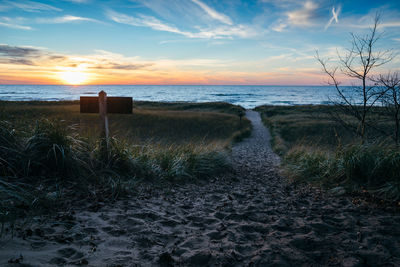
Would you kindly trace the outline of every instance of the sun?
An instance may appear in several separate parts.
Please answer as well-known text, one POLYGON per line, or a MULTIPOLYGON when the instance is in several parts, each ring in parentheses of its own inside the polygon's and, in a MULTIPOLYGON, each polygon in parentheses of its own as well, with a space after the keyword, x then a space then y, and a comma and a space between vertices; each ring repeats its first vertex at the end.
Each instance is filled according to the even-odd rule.
POLYGON ((59 73, 59 77, 66 83, 70 85, 80 85, 86 82, 88 78, 88 76, 86 73, 78 71, 67 71, 59 73))

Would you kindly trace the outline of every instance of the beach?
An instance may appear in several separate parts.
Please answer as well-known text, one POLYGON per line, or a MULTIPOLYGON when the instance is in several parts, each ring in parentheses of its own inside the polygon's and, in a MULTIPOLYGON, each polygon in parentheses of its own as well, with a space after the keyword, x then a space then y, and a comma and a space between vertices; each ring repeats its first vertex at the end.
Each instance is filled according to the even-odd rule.
POLYGON ((189 183, 162 189, 145 188, 136 196, 125 197, 112 203, 83 204, 45 218, 36 217, 23 229, 15 231, 15 237, 2 238, 0 248, 1 264, 19 262, 27 266, 81 265, 94 266, 205 266, 242 266, 246 265, 263 266, 267 265, 286 266, 350 266, 377 265, 396 266, 400 264, 400 233, 399 229, 400 217, 397 208, 375 206, 361 200, 357 202, 347 196, 335 196, 316 188, 288 183, 279 173, 277 165, 281 159, 270 149, 268 131, 262 124, 258 113, 249 110, 246 115, 254 125, 251 136, 233 146, 231 159, 235 166, 232 172, 203 182, 189 183))

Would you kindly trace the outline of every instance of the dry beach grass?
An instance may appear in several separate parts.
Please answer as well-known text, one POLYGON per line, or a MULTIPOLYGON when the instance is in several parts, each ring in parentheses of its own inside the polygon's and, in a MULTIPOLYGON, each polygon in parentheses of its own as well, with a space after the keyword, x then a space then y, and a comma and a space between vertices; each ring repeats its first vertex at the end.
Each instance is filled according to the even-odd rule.
MULTIPOLYGON (((367 130, 367 138, 364 143, 350 131, 341 124, 333 119, 332 113, 338 113, 356 126, 357 122, 349 118, 334 106, 297 106, 292 107, 276 106, 261 106, 256 109, 260 112, 264 122, 270 129, 272 136, 272 145, 275 151, 283 157, 283 172, 294 181, 308 182, 343 193, 346 192, 381 202, 387 201, 389 205, 400 205, 400 151, 391 138, 380 136, 378 131, 371 127, 367 130)), ((382 129, 393 130, 394 123, 388 115, 383 113, 381 108, 376 107, 370 119, 374 126, 382 129)))

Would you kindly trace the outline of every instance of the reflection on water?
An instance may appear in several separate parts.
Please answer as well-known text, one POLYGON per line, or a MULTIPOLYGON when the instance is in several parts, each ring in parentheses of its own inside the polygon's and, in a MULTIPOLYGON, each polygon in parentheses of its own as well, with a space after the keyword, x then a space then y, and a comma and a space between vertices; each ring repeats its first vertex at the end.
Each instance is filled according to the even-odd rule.
MULTIPOLYGON (((146 85, 103 85, 81 86, 39 85, 0 85, 0 100, 16 100, 20 101, 37 100, 51 101, 54 100, 78 100, 80 95, 96 95, 100 90, 105 90, 109 96, 132 96, 134 100, 157 101, 180 101, 199 102, 222 101, 240 105, 247 108, 252 108, 263 104, 284 105, 323 104, 330 104, 332 99, 336 97, 335 88, 328 86, 205 86, 169 86, 156 85, 152 86, 146 85)), ((349 95, 352 91, 352 87, 342 87, 349 95)))

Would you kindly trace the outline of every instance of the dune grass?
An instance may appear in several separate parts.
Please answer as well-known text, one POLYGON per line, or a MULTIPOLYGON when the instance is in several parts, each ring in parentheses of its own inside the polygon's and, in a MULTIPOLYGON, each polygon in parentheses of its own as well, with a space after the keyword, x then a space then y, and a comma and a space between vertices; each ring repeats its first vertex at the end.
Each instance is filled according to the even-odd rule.
MULTIPOLYGON (((334 106, 261 106, 256 108, 260 113, 264 122, 270 129, 272 136, 272 148, 283 157, 283 173, 294 181, 301 181, 310 182, 328 188, 342 188, 354 194, 367 194, 375 198, 392 201, 400 201, 400 150, 388 139, 378 138, 379 134, 370 129, 367 141, 363 144, 359 138, 339 123, 332 119, 331 112, 338 112, 334 106)), ((391 127, 390 122, 383 119, 380 126, 391 127)), ((346 113, 341 115, 346 117, 346 113)))
MULTIPOLYGON (((110 131, 112 135, 119 139, 126 139, 133 143, 141 143, 145 142, 170 144, 175 143, 223 143, 228 146, 232 140, 250 131, 250 122, 244 119, 241 124, 238 114, 243 112, 243 108, 225 103, 178 103, 134 102, 133 114, 109 114, 110 131)), ((34 121, 43 118, 62 121, 67 125, 75 125, 80 135, 89 138, 98 135, 99 131, 98 114, 79 114, 79 101, 51 102, 36 101, 30 102, 11 102, 0 101, 0 119, 12 122, 14 127, 25 129, 34 127, 34 121)))
POLYGON ((223 103, 184 104, 174 103, 141 103, 135 106, 132 114, 109 114, 111 136, 108 142, 108 149, 105 151, 104 142, 100 137, 98 114, 79 114, 79 102, 0 102, 0 224, 4 224, 26 215, 34 209, 37 212, 47 210, 56 203, 61 203, 67 199, 88 199, 97 201, 114 200, 122 194, 135 192, 139 185, 145 183, 157 187, 184 181, 195 181, 217 175, 230 169, 228 154, 231 143, 250 133, 252 124, 246 119, 240 120, 237 112, 244 111, 241 107, 223 103))

